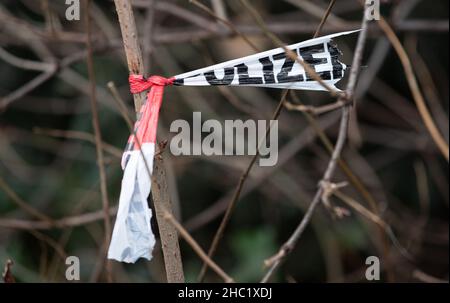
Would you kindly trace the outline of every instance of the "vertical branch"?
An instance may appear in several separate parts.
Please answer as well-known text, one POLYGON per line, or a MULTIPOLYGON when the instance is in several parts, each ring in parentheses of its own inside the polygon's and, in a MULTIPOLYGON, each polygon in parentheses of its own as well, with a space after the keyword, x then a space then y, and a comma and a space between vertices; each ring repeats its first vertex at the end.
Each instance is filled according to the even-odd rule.
MULTIPOLYGON (((86 45, 87 47, 87 61, 89 81, 92 118, 92 124, 94 129, 97 161, 100 177, 100 186, 103 210, 104 214, 104 226, 105 230, 104 249, 104 255, 106 258, 106 252, 109 246, 111 231, 111 223, 109 217, 109 202, 107 188, 107 183, 104 162, 104 158, 102 144, 102 139, 97 107, 96 92, 95 74, 93 62, 93 55, 91 37, 91 27, 89 11, 89 6, 90 0, 85 0, 85 23, 87 35, 86 45)), ((106 274, 108 282, 112 282, 112 269, 110 260, 105 260, 106 264, 106 274)))
MULTIPOLYGON (((115 4, 119 20, 127 63, 130 74, 142 74, 144 71, 143 59, 141 50, 137 36, 137 31, 133 13, 131 4, 129 0, 115 0, 115 4)), ((141 107, 145 101, 145 95, 143 94, 133 94, 136 112, 139 112, 141 107)))
POLYGON ((156 217, 158 222, 159 231, 164 258, 167 280, 170 283, 184 283, 184 276, 180 251, 177 231, 170 221, 166 219, 167 215, 172 216, 173 209, 167 185, 163 159, 161 154, 159 155, 155 155, 154 162, 154 168, 152 180, 152 195, 155 208, 156 217))
MULTIPOLYGON (((152 194, 159 230, 164 258, 165 268, 168 283, 180 282, 184 282, 184 276, 178 240, 178 235, 176 229, 168 222, 164 218, 164 210, 171 211, 172 207, 168 191, 164 168, 163 160, 161 156, 156 156, 154 163, 154 171, 152 179, 152 194)), ((114 0, 119 20, 129 71, 134 74, 144 74, 143 60, 133 13, 131 4, 129 0, 114 0)), ((135 108, 138 113, 141 106, 145 101, 143 93, 140 95, 134 94, 135 108)))

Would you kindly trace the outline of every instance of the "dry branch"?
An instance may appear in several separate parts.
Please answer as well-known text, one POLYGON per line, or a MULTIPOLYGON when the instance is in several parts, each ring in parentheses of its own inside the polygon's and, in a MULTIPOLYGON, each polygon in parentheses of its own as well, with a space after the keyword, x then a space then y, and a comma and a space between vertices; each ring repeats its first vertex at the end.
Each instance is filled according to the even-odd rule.
MULTIPOLYGON (((152 180, 152 196, 159 228, 167 279, 168 282, 184 282, 184 275, 182 265, 181 256, 179 248, 178 237, 176 229, 162 217, 164 209, 171 211, 172 209, 170 198, 168 193, 162 157, 155 157, 154 170, 154 174, 152 180)), ((129 71, 133 74, 144 74, 144 69, 142 55, 132 8, 130 1, 126 0, 114 0, 120 24, 122 35, 129 71)), ((136 112, 139 112, 141 106, 145 101, 144 94, 134 94, 136 112)))
POLYGON ((411 62, 408 55, 397 36, 385 19, 381 18, 377 23, 384 32, 396 51, 403 66, 410 89, 416 103, 417 107, 426 127, 437 146, 448 162, 449 160, 449 147, 447 143, 436 126, 434 122, 433 118, 428 110, 427 106, 417 82, 411 62))

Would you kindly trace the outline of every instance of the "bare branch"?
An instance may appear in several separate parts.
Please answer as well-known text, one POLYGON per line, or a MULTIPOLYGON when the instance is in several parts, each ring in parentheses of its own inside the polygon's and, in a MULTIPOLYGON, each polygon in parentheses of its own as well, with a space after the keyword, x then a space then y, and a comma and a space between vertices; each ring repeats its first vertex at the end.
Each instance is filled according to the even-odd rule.
MULTIPOLYGON (((92 123, 94 130, 97 162, 100 178, 100 186, 102 201, 104 216, 104 226, 105 230, 104 241, 104 249, 107 250, 109 246, 111 234, 112 233, 111 224, 108 211, 109 211, 109 202, 108 193, 103 150, 102 145, 102 136, 98 113, 96 90, 95 73, 93 59, 93 53, 91 37, 91 18, 89 13, 85 13, 85 24, 87 36, 86 45, 88 53, 87 57, 87 61, 90 89, 90 96, 92 116, 92 123)), ((112 282, 112 265, 110 260, 105 260, 106 268, 106 273, 108 282, 112 282)), ((89 12, 89 6, 90 0, 85 0, 84 4, 85 12, 89 12)))
POLYGON ((448 144, 442 136, 439 130, 436 126, 432 117, 428 110, 427 106, 415 77, 411 62, 405 50, 397 36, 383 17, 377 23, 384 32, 396 51, 403 66, 410 89, 416 103, 419 112, 432 138, 447 161, 449 161, 449 148, 448 144))
MULTIPOLYGON (((177 232, 162 216, 162 209, 172 210, 169 196, 167 192, 167 184, 164 173, 163 158, 160 156, 155 158, 154 178, 152 178, 152 193, 160 234, 164 256, 167 279, 168 282, 184 282, 184 276, 179 248, 177 232)), ((115 4, 119 19, 126 56, 130 73, 144 75, 144 69, 141 50, 139 44, 135 21, 131 5, 129 1, 123 0, 115 0, 115 4)), ((141 106, 145 101, 144 94, 134 94, 135 106, 136 112, 139 112, 141 106)))
POLYGON ((206 264, 216 272, 219 276, 223 278, 225 282, 230 283, 235 281, 219 267, 202 249, 198 244, 192 237, 175 219, 172 214, 171 214, 166 211, 165 210, 164 215, 165 219, 167 220, 176 228, 179 233, 199 256, 206 264))
MULTIPOLYGON (((319 184, 319 189, 304 216, 302 220, 293 233, 276 254, 265 262, 269 269, 265 276, 263 277, 262 282, 268 282, 275 271, 286 257, 293 249, 303 233, 310 221, 316 208, 321 203, 324 192, 323 184, 330 182, 341 154, 344 147, 347 136, 348 125, 350 113, 350 105, 346 105, 342 109, 341 123, 340 124, 338 138, 333 152, 327 168, 319 184)), ((367 19, 363 16, 360 33, 358 39, 346 92, 346 97, 343 101, 352 99, 358 73, 361 62, 367 35, 367 19)))

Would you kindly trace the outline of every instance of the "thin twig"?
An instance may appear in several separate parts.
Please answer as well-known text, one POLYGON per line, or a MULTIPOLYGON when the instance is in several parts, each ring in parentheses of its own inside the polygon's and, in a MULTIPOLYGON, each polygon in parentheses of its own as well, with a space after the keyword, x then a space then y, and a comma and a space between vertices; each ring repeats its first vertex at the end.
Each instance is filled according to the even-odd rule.
POLYGON ((24 211, 32 216, 33 216, 49 224, 51 224, 55 221, 49 217, 33 207, 26 202, 20 197, 18 195, 5 181, 0 175, 0 189, 5 192, 8 197, 18 206, 24 211))
POLYGON ((56 66, 50 71, 44 72, 37 76, 32 80, 28 82, 19 88, 4 97, 0 98, 0 111, 4 110, 13 102, 21 98, 48 80, 53 77, 57 70, 56 66))
MULTIPOLYGON (((364 198, 375 213, 379 214, 380 212, 378 204, 372 194, 368 190, 361 180, 355 175, 347 163, 343 158, 338 159, 338 164, 343 173, 345 174, 352 185, 364 198)), ((316 131, 320 140, 321 140, 328 152, 332 155, 334 148, 333 144, 328 137, 324 132, 317 124, 315 117, 311 115, 307 112, 302 112, 310 124, 316 131)), ((382 244, 383 244, 382 253, 386 260, 387 260, 389 250, 388 243, 386 239, 385 234, 380 227, 380 236, 382 244)), ((389 266, 386 266, 388 279, 392 280, 393 275, 391 271, 389 266)), ((296 95, 293 92, 292 95, 293 99, 299 103, 300 102, 296 95)))
POLYGON ((387 223, 381 218, 366 208, 360 203, 338 190, 330 192, 334 195, 357 212, 369 220, 373 222, 383 229, 388 237, 389 237, 394 245, 398 250, 402 256, 409 260, 413 259, 410 253, 402 246, 392 230, 389 224, 387 223))
POLYGON ((417 48, 417 36, 410 35, 407 39, 405 43, 405 47, 407 51, 410 55, 412 62, 414 62, 413 68, 414 68, 419 82, 422 87, 425 98, 429 105, 433 115, 435 116, 437 123, 445 138, 448 140, 449 136, 449 119, 438 95, 438 89, 435 84, 431 73, 424 59, 419 52, 417 48))
POLYGON ((285 51, 287 56, 301 65, 311 78, 318 82, 325 90, 329 92, 331 96, 336 97, 342 97, 340 93, 335 89, 326 83, 314 69, 310 65, 306 63, 293 51, 287 48, 285 43, 284 43, 273 33, 270 30, 267 26, 261 15, 249 4, 247 0, 239 0, 243 6, 247 9, 252 16, 255 21, 266 36, 274 43, 285 51))
MULTIPOLYGON (((179 18, 199 27, 199 28, 206 29, 213 32, 217 30, 217 24, 202 16, 198 14, 175 3, 166 1, 154 1, 154 9, 159 12, 169 14, 172 16, 179 18)), ((133 0, 132 3, 133 7, 147 9, 149 4, 147 0, 133 0)))
MULTIPOLYGON (((306 13, 318 19, 322 20, 326 13, 326 9, 322 8, 320 4, 313 1, 297 0, 283 0, 299 8, 306 13)), ((330 13, 327 17, 327 23, 332 26, 336 26, 339 27, 344 26, 349 22, 331 13, 331 10, 330 13)))
MULTIPOLYGON (((338 161, 340 168, 347 177, 349 181, 355 188, 364 198, 369 204, 372 209, 375 210, 377 209, 377 203, 372 195, 361 181, 352 171, 349 166, 344 159, 340 158, 338 161)), ((311 126, 315 131, 317 133, 318 137, 327 150, 331 156, 333 152, 334 148, 333 144, 326 134, 321 128, 318 124, 316 118, 307 111, 301 111, 304 115, 311 126)), ((300 103, 300 100, 292 90, 292 99, 299 103, 300 103)))
POLYGON ((225 25, 233 32, 240 37, 250 46, 256 51, 258 52, 260 51, 258 47, 234 26, 234 24, 227 20, 219 16, 213 11, 203 4, 196 0, 189 0, 190 2, 210 15, 225 25))
POLYGON ((432 117, 428 110, 427 106, 417 82, 411 62, 405 50, 397 36, 385 19, 381 17, 377 23, 384 32, 396 51, 404 69, 409 86, 417 107, 426 127, 435 143, 447 161, 449 161, 449 148, 448 144, 442 136, 439 130, 436 126, 432 117))
POLYGON ((10 64, 16 67, 26 70, 32 70, 36 71, 49 72, 54 70, 55 64, 53 63, 49 63, 36 61, 25 59, 20 58, 12 54, 11 54, 1 47, 0 48, 0 59, 1 59, 10 64))
POLYGON ((335 102, 330 104, 322 105, 324 106, 315 106, 300 104, 295 104, 288 102, 285 103, 286 110, 287 109, 291 111, 297 111, 307 113, 309 113, 316 116, 319 115, 327 113, 343 107, 347 105, 350 102, 346 101, 343 101, 340 99, 335 102))
MULTIPOLYGON (((96 144, 95 135, 87 132, 67 130, 51 129, 46 129, 35 127, 37 128, 33 128, 33 132, 36 134, 49 136, 57 138, 65 138, 81 140, 96 144)), ((122 158, 122 150, 110 144, 103 141, 101 144, 103 150, 113 156, 117 158, 122 158)))
POLYGON ((423 272, 424 271, 419 270, 415 269, 417 270, 414 270, 412 276, 422 282, 429 283, 443 283, 448 284, 449 282, 448 280, 440 279, 423 272))
MULTIPOLYGON (((96 93, 95 73, 94 69, 93 56, 91 37, 91 18, 89 13, 89 8, 90 0, 85 0, 84 4, 85 12, 85 24, 87 36, 86 45, 88 54, 87 58, 88 74, 90 86, 90 96, 92 115, 92 124, 94 129, 97 160, 97 164, 100 177, 100 187, 104 217, 104 230, 105 228, 104 245, 105 249, 108 249, 110 241, 111 231, 111 224, 109 216, 109 203, 107 187, 107 182, 105 168, 104 157, 102 145, 102 137, 98 113, 96 93)), ((112 264, 110 260, 104 259, 106 267, 106 275, 108 282, 112 282, 112 264)))
MULTIPOLYGON (((227 207, 223 218, 217 231, 216 232, 211 245, 208 251, 208 257, 211 258, 213 257, 217 249, 226 227, 231 217, 232 212, 236 204, 239 199, 242 189, 253 166, 259 156, 259 151, 261 146, 266 139, 271 129, 273 123, 271 122, 267 129, 263 140, 259 143, 258 148, 256 154, 252 158, 246 169, 240 177, 239 182, 229 203, 227 207)), ((271 121, 277 120, 280 114, 287 97, 288 91, 289 90, 285 90, 273 115, 271 121)), ((207 271, 208 265, 206 262, 203 265, 198 278, 199 281, 203 281, 207 271)))
POLYGON ((318 37, 321 32, 323 27, 328 19, 329 16, 334 5, 336 1, 337 0, 331 0, 329 4, 327 9, 323 15, 320 23, 313 37, 314 38, 318 37))
POLYGON ((225 282, 231 283, 235 281, 227 274, 209 257, 192 237, 172 215, 166 211, 164 211, 164 218, 170 222, 177 230, 179 234, 183 237, 203 261, 221 277, 222 277, 225 282))
MULTIPOLYGON (((190 42, 194 40, 201 40, 215 38, 221 38, 228 37, 234 32, 226 28, 221 28, 213 31, 208 28, 202 27, 200 28, 183 28, 172 30, 163 30, 155 34, 155 42, 162 43, 173 43, 190 42)), ((399 32, 437 32, 448 33, 449 29, 449 19, 432 21, 426 20, 412 20, 402 21, 394 25, 395 30, 399 32)), ((267 23, 267 26, 270 31, 279 35, 283 34, 287 35, 292 34, 309 34, 317 29, 315 24, 309 21, 272 21, 267 23)), ((353 30, 360 27, 360 22, 350 22, 343 26, 337 26, 325 25, 322 30, 322 33, 332 33, 353 30)), ((258 36, 262 34, 260 28, 257 26, 241 22, 236 22, 235 26, 242 34, 249 36, 258 36)), ((375 34, 381 31, 374 25, 370 27, 370 32, 375 34)))
MULTIPOLYGON (((104 217, 104 212, 105 211, 101 210, 96 211, 79 215, 65 217, 60 219, 33 221, 29 220, 15 219, 9 219, 5 218, 0 220, 0 227, 16 229, 29 230, 44 230, 58 228, 62 229, 65 228, 80 226, 85 225, 102 220, 104 217)), ((108 214, 111 218, 115 216, 117 211, 117 207, 112 207, 108 210, 108 214)))
POLYGON ((39 240, 44 242, 54 249, 56 253, 60 256, 61 260, 65 260, 67 256, 67 254, 62 246, 52 238, 49 236, 43 233, 39 232, 35 230, 29 230, 29 234, 30 233, 39 240))
POLYGON ((107 83, 107 86, 111 93, 118 106, 119 110, 119 111, 127 124, 128 127, 132 132, 133 128, 133 123, 132 119, 129 114, 129 111, 124 101, 121 97, 114 83, 114 82, 111 81, 107 83))

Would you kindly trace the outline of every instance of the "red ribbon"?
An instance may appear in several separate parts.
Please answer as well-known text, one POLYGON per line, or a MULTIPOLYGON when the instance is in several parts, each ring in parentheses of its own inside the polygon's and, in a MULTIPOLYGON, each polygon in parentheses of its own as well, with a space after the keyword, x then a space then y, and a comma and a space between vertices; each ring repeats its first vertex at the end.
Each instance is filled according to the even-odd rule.
POLYGON ((141 75, 130 75, 129 78, 130 92, 133 94, 140 93, 148 90, 146 103, 142 105, 139 115, 134 127, 134 134, 131 134, 127 145, 126 152, 134 150, 139 150, 139 146, 145 143, 156 143, 156 133, 160 107, 162 103, 164 88, 165 86, 172 85, 176 78, 166 78, 159 76, 152 76, 146 79, 141 75), (136 134, 139 144, 136 144, 135 136, 136 134))

